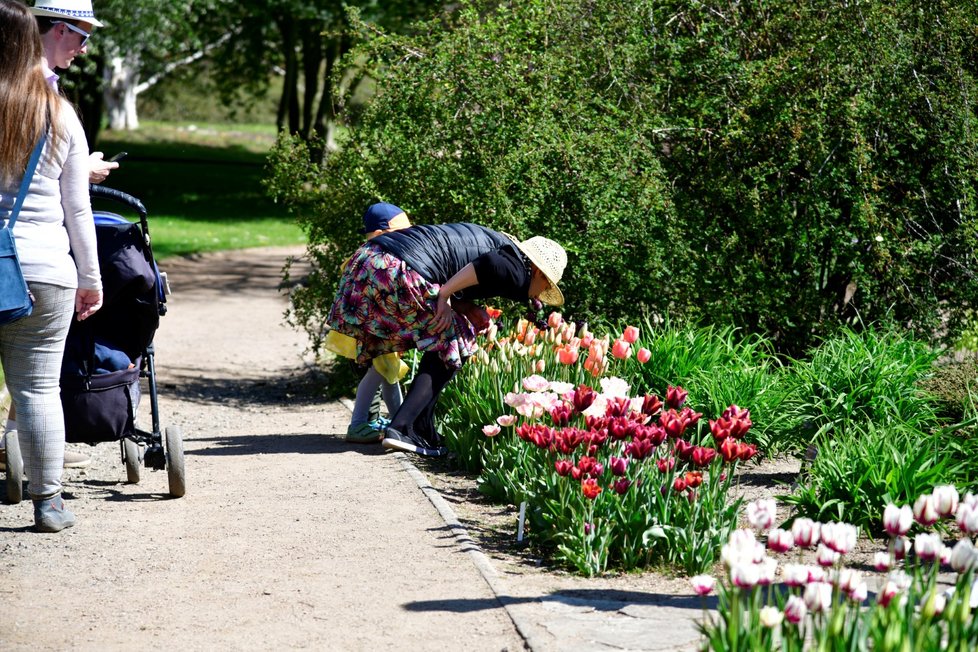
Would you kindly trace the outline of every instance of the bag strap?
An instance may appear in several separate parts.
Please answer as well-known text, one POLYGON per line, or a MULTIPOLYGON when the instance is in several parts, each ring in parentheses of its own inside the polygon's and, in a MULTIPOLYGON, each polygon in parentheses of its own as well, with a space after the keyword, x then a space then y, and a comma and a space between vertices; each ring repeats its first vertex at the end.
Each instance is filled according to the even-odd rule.
POLYGON ((6 228, 13 229, 20 211, 25 199, 47 137, 47 128, 45 128, 32 153, 21 184, 18 195, 10 215, 8 219, 6 228))

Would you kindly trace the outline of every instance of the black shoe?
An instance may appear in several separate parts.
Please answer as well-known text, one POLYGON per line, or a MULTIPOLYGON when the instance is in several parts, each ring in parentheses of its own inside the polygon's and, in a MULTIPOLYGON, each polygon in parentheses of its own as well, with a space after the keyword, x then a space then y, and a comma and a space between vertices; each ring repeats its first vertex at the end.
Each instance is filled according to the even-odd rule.
POLYGON ((395 429, 387 427, 382 444, 384 448, 401 451, 414 453, 420 455, 430 457, 443 457, 448 455, 448 449, 428 442, 419 436, 408 433, 402 433, 395 429))

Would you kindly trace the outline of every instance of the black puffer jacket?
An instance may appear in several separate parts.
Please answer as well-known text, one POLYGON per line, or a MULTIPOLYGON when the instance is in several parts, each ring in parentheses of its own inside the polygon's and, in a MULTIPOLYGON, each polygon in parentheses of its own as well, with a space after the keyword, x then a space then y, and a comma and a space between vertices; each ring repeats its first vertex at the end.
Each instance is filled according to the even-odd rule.
POLYGON ((445 283, 460 270, 480 256, 513 243, 510 239, 501 233, 482 226, 470 223, 452 223, 432 225, 418 225, 380 235, 370 240, 370 244, 378 245, 384 250, 402 260, 428 281, 440 285, 445 283))

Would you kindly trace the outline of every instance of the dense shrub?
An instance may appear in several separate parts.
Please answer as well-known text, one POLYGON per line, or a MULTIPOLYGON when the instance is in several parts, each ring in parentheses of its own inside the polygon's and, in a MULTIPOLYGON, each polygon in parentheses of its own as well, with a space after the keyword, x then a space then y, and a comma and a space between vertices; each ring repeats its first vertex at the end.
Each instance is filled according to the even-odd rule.
POLYGON ((927 334, 958 334, 961 316, 978 298, 978 230, 974 199, 978 157, 976 3, 962 0, 849 2, 778 0, 765 3, 696 3, 662 0, 533 0, 509 3, 475 1, 411 39, 386 36, 364 27, 365 44, 348 59, 377 76, 377 94, 336 152, 310 164, 307 144, 284 137, 272 158, 271 190, 296 208, 320 266, 318 279, 296 297, 296 320, 317 335, 341 260, 355 244, 359 215, 376 198, 399 203, 419 222, 475 221, 520 235, 543 234, 568 247, 567 314, 575 318, 669 316, 678 320, 726 323, 770 336, 780 350, 797 353, 841 323, 896 321, 927 334))

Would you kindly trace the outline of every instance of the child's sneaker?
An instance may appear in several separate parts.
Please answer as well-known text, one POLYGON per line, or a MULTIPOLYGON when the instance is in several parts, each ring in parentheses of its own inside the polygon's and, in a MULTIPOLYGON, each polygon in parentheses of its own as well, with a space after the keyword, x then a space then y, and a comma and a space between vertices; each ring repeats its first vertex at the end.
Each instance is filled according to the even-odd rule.
POLYGON ((382 440, 382 433, 377 430, 369 423, 362 423, 349 426, 346 434, 345 441, 353 443, 374 443, 382 440))

